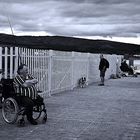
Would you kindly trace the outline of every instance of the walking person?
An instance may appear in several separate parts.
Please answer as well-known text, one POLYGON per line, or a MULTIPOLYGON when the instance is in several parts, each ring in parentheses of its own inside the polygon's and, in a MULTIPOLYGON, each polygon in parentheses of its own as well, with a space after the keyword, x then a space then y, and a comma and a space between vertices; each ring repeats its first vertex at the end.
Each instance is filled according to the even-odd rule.
POLYGON ((100 57, 100 61, 99 65, 100 75, 101 82, 100 82, 99 86, 104 86, 105 74, 105 73, 107 69, 108 67, 109 69, 109 64, 108 60, 104 58, 103 54, 101 54, 100 57))

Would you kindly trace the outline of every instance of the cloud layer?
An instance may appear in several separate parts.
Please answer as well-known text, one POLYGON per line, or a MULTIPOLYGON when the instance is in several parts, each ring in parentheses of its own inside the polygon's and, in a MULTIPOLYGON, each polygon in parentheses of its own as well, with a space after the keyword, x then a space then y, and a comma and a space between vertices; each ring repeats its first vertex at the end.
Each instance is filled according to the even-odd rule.
POLYGON ((32 33, 37 33, 57 35, 72 36, 96 36, 127 37, 136 37, 140 36, 140 0, 134 0, 119 0, 23 0, 25 1, 17 0, 0 0, 0 30, 3 32, 10 32, 10 26, 9 28, 8 17, 9 19, 15 34, 32 33))

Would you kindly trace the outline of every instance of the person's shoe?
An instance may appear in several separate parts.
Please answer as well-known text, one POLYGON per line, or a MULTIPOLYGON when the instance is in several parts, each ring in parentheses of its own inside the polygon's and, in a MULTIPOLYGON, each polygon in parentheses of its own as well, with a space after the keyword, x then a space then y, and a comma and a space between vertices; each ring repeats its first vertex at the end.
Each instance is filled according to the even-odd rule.
POLYGON ((98 84, 98 86, 104 86, 104 84, 98 84))
POLYGON ((31 124, 36 125, 38 124, 33 118, 30 122, 31 124))
POLYGON ((28 120, 31 124, 35 125, 39 124, 33 119, 28 119, 28 120))

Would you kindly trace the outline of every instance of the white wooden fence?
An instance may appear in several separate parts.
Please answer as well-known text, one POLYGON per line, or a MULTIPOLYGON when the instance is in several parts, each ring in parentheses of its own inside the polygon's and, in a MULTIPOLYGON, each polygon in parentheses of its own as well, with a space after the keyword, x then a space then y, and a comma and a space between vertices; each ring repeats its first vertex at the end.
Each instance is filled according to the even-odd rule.
MULTIPOLYGON (((99 54, 82 53, 72 52, 66 52, 47 50, 32 49, 7 46, 3 46, 1 47, 0 48, 0 67, 3 71, 3 75, 1 75, 1 77, 8 78, 12 78, 15 76, 18 66, 21 62, 26 64, 29 68, 29 72, 35 76, 38 80, 39 81, 37 87, 39 90, 43 91, 43 96, 46 97, 51 95, 52 94, 57 93, 61 91, 68 90, 72 89, 77 86, 78 82, 78 79, 82 77, 83 76, 87 77, 87 79, 89 83, 93 82, 97 82, 100 80, 99 77, 99 72, 98 68, 99 60, 99 54)), ((116 73, 116 64, 121 57, 122 56, 110 55, 106 55, 107 59, 109 59, 110 65, 110 69, 107 76, 108 78, 110 74, 116 73)))
POLYGON ((0 74, 0 78, 2 78, 2 76, 5 78, 13 78, 13 77, 16 73, 16 72, 18 65, 17 66, 18 58, 18 49, 17 47, 13 47, 9 46, 10 47, 2 46, 4 47, 0 47, 0 69, 2 69, 2 74, 0 74))

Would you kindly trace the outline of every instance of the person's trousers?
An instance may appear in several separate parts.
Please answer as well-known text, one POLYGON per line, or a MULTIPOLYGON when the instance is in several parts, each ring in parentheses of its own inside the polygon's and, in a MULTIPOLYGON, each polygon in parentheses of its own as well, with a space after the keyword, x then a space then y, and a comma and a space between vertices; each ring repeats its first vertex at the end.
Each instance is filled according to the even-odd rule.
POLYGON ((25 113, 27 116, 27 118, 29 121, 33 119, 32 117, 33 113, 33 108, 35 105, 39 105, 43 104, 43 98, 41 96, 37 96, 37 99, 36 100, 32 100, 31 98, 24 96, 19 96, 21 97, 17 97, 17 101, 19 105, 25 107, 25 113))
POLYGON ((104 83, 105 71, 103 70, 100 71, 101 84, 105 84, 104 83))

